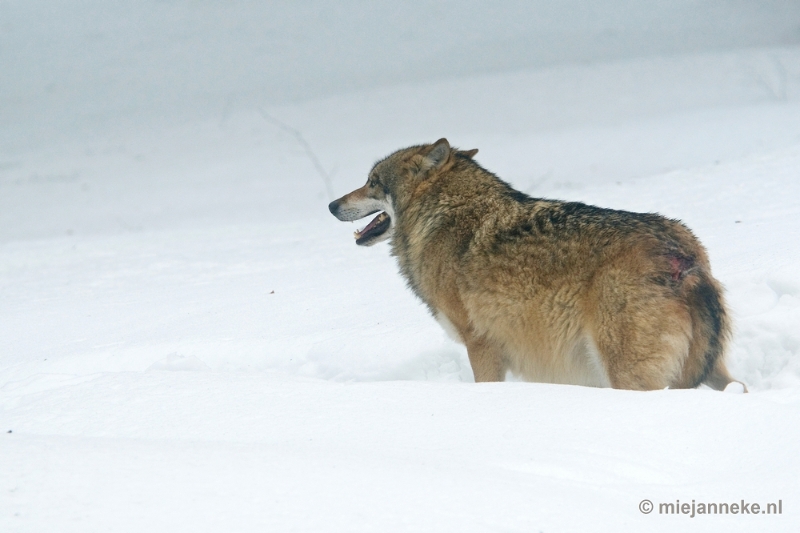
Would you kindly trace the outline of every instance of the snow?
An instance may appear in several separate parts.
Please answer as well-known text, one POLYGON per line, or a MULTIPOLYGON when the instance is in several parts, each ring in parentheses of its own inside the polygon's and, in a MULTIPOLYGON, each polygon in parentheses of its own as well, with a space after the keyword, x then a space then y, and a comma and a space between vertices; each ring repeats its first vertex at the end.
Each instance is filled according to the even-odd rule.
POLYGON ((615 1, 598 11, 577 0, 563 4, 521 3, 494 12, 475 3, 406 5, 341 3, 340 19, 321 3, 300 5, 140 3, 136 5, 45 2, 0 4, 0 156, 0 531, 718 531, 797 531, 800 421, 800 43, 797 9, 785 3, 677 3, 673 11, 615 1), (327 202, 363 184, 372 162, 398 148, 443 137, 462 149, 479 148, 478 162, 529 194, 639 211, 655 211, 685 221, 708 247, 715 276, 725 285, 736 325, 728 367, 751 391, 669 390, 644 393, 518 382, 474 384, 464 348, 453 342, 404 285, 385 243, 365 250, 352 243, 353 228, 328 214, 327 202), (782 503, 782 515, 662 515, 657 505, 677 501, 782 503), (450 12, 467 31, 436 32, 438 19, 450 12), (656 505, 651 515, 638 510, 645 498, 656 505))

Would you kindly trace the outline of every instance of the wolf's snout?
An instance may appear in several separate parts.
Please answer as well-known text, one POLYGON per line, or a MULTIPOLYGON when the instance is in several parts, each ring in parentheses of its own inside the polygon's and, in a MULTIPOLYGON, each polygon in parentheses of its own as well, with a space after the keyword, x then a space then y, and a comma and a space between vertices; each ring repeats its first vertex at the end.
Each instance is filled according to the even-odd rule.
POLYGON ((329 203, 329 211, 335 216, 337 216, 337 213, 340 205, 338 200, 335 200, 329 203))

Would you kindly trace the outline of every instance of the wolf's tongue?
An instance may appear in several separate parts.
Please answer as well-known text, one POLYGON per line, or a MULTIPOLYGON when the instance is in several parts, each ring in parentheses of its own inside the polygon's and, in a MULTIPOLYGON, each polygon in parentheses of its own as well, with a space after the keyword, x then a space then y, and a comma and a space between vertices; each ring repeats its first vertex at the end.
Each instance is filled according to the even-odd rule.
POLYGON ((362 230, 354 232, 355 239, 358 239, 366 235, 377 226, 386 220, 388 216, 385 212, 381 212, 365 227, 362 230))

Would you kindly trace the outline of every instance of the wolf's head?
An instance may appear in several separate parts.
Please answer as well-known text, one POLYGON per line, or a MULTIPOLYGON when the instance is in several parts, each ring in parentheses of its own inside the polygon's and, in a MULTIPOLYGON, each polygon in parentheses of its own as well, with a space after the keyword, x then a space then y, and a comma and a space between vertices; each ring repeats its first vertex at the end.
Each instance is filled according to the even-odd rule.
POLYGON ((380 213, 361 230, 355 232, 356 244, 363 246, 370 246, 389 238, 393 233, 396 215, 406 200, 415 196, 425 184, 430 183, 439 175, 451 167, 456 154, 470 158, 477 153, 477 149, 459 152, 451 147, 447 139, 443 138, 434 143, 407 148, 396 151, 374 165, 364 186, 330 203, 328 210, 341 221, 354 221, 375 213, 380 213))

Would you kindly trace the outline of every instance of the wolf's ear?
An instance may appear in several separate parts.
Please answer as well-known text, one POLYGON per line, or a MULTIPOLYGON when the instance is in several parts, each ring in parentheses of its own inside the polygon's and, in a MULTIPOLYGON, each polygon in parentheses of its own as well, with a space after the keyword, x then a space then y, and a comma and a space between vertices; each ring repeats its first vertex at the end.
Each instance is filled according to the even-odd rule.
POLYGON ((446 138, 441 138, 433 144, 428 153, 424 156, 422 168, 424 170, 436 169, 441 167, 449 159, 451 152, 451 148, 449 143, 446 138))
POLYGON ((479 150, 476 148, 477 149, 473 149, 466 151, 459 151, 458 153, 471 159, 477 154, 479 150))

